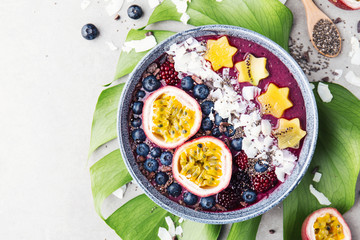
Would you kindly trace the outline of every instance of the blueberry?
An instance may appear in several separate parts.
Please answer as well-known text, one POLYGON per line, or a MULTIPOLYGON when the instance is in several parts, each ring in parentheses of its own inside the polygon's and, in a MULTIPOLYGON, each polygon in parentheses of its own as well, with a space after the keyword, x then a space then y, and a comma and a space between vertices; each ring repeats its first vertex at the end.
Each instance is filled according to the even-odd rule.
POLYGON ((219 126, 221 123, 222 122, 226 122, 229 120, 227 118, 223 119, 217 112, 215 115, 215 125, 219 126))
POLYGON ((242 138, 234 138, 236 139, 231 140, 230 145, 233 150, 238 151, 242 150, 242 138))
POLYGON ((214 107, 214 102, 210 101, 204 101, 201 105, 201 109, 203 114, 205 115, 209 115, 214 107))
POLYGON ((127 11, 128 15, 131 19, 139 19, 143 14, 142 8, 140 6, 136 5, 131 5, 128 9, 127 11))
POLYGON ((181 81, 181 85, 182 89, 186 90, 187 91, 192 90, 194 86, 194 82, 192 78, 189 76, 184 77, 181 81))
POLYGON ((160 160, 163 165, 167 165, 167 166, 171 165, 172 161, 172 157, 173 157, 172 153, 168 152, 163 152, 162 154, 161 152, 160 160))
POLYGON ((166 173, 162 172, 158 172, 157 174, 156 172, 155 178, 155 182, 159 185, 163 185, 168 181, 169 177, 166 173))
POLYGON ((141 156, 146 156, 148 155, 150 150, 149 146, 145 143, 141 143, 137 146, 136 151, 136 153, 141 156))
POLYGON ((199 198, 195 195, 189 192, 185 192, 183 196, 183 200, 185 204, 189 205, 193 205, 197 203, 198 199, 199 198))
POLYGON ((91 24, 87 24, 83 26, 81 30, 81 33, 84 38, 88 40, 92 40, 96 38, 99 34, 99 32, 95 25, 91 24))
POLYGON ((182 187, 177 183, 172 183, 167 189, 167 191, 170 196, 177 197, 181 194, 182 190, 182 187))
POLYGON ((158 169, 159 165, 157 161, 155 159, 149 158, 145 161, 144 166, 145 170, 149 171, 150 172, 154 172, 158 169))
POLYGON ((257 194, 253 191, 251 190, 247 190, 243 192, 242 197, 244 201, 248 203, 252 203, 255 202, 256 198, 257 198, 257 194))
POLYGON ((134 114, 141 114, 142 112, 143 106, 143 102, 137 101, 133 103, 132 109, 134 114))
POLYGON ((213 122, 211 121, 209 117, 205 117, 205 119, 204 117, 201 124, 201 128, 206 131, 207 130, 211 130, 213 126, 213 122))
POLYGON ((217 127, 213 129, 212 132, 212 136, 217 137, 221 136, 221 133, 218 127, 217 127))
POLYGON ((200 203, 200 205, 203 207, 201 208, 207 209, 211 209, 215 204, 215 198, 212 196, 208 197, 201 198, 200 203))
POLYGON ((155 158, 160 156, 161 154, 161 149, 157 147, 154 147, 151 151, 151 153, 150 151, 151 156, 155 158))
POLYGON ((151 75, 147 77, 143 80, 142 85, 145 90, 149 92, 151 92, 157 90, 159 87, 160 89, 161 84, 159 80, 157 80, 155 76, 151 75))
POLYGON ((143 130, 141 129, 136 129, 132 131, 132 137, 134 141, 138 141, 137 140, 141 142, 144 141, 145 141, 146 137, 146 136, 143 130))
POLYGON ((140 90, 136 93, 136 97, 137 99, 145 97, 146 94, 145 91, 140 90))
POLYGON ((131 125, 134 127, 140 127, 142 123, 142 120, 139 118, 138 117, 134 118, 131 122, 131 125))
POLYGON ((268 163, 263 162, 261 161, 257 161, 254 167, 254 168, 256 172, 261 172, 259 173, 265 172, 268 168, 269 167, 268 163))
POLYGON ((228 137, 230 137, 234 136, 236 132, 233 126, 231 125, 230 125, 226 127, 225 135, 228 137))
POLYGON ((193 93, 195 97, 201 100, 206 99, 209 94, 209 89, 206 85, 202 84, 198 84, 200 85, 196 85, 193 90, 193 93))

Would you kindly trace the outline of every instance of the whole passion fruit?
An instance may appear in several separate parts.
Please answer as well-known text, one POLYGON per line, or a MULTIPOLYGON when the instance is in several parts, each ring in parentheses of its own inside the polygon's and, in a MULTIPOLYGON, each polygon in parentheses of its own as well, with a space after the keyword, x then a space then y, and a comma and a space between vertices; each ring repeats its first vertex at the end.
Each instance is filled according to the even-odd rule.
POLYGON ((230 151, 224 142, 216 138, 207 136, 205 137, 201 137, 188 142, 179 147, 175 152, 173 158, 173 166, 172 164, 173 175, 177 182, 190 192, 200 197, 207 197, 216 194, 226 188, 229 184, 232 172, 232 156, 230 151))
POLYGON ((201 125, 202 117, 201 109, 199 103, 192 97, 184 91, 176 87, 170 86, 165 86, 152 93, 146 100, 144 104, 142 113, 144 131, 149 140, 163 148, 169 149, 178 147, 195 134, 196 134, 201 125))
POLYGON ((347 224, 340 213, 334 208, 323 208, 314 212, 307 217, 304 222, 302 226, 301 235, 303 240, 318 240, 322 239, 327 240, 327 239, 338 240, 351 240, 351 233, 349 228, 347 224))

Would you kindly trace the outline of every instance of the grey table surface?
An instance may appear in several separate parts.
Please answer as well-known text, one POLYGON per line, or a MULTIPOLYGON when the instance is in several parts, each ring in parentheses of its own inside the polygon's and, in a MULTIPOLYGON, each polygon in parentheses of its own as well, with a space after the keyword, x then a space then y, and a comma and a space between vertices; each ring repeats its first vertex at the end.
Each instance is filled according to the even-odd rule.
MULTIPOLYGON (((143 26, 152 12, 146 0, 137 0, 133 2, 143 7, 145 14, 139 21, 130 20, 126 15, 126 9, 131 3, 125 2, 120 12, 121 20, 117 21, 108 15, 105 9, 106 1, 92 0, 86 11, 80 8, 81 1, 62 0, 1 0, 0 5, 0 137, 0 238, 9 240, 28 239, 61 239, 114 240, 119 238, 95 213, 91 194, 89 173, 88 169, 90 164, 117 147, 116 141, 110 142, 96 152, 88 164, 87 157, 92 117, 95 105, 103 84, 110 82, 113 78, 120 50, 111 51, 105 41, 111 41, 120 49, 130 28, 143 26), (88 22, 94 23, 100 30, 101 36, 93 41, 85 41, 80 34, 81 27, 88 22)), ((346 21, 338 24, 342 36, 345 40, 343 50, 340 56, 330 61, 329 67, 309 76, 309 81, 317 81, 326 76, 333 80, 330 70, 343 69, 345 74, 351 69, 360 76, 360 68, 350 64, 350 60, 347 55, 350 50, 350 36, 356 36, 359 40, 360 36, 356 31, 356 24, 360 19, 360 11, 349 12, 338 9, 324 0, 316 0, 317 5, 332 18, 340 17, 346 21)), ((259 228, 257 239, 282 240, 282 207, 280 205, 264 215, 259 228), (274 235, 269 233, 269 229, 275 229, 274 235)), ((294 24, 291 36, 299 44, 303 43, 306 49, 309 44, 305 21, 305 13, 300 0, 289 0, 286 4, 294 13, 294 24)), ((345 215, 353 234, 353 239, 360 239, 360 223, 356 217, 360 215, 359 193, 358 183, 355 206, 345 215)), ((111 195, 104 204, 104 214, 108 215, 124 202, 111 195)), ((180 23, 166 22, 149 27, 177 31, 191 28, 180 23)), ((336 81, 351 90, 356 96, 360 98, 360 88, 348 84, 343 77, 336 81)), ((139 193, 134 185, 125 193, 125 200, 139 193)), ((309 56, 316 60, 317 54, 309 56)), ((226 236, 226 227, 223 232, 222 237, 226 236)))

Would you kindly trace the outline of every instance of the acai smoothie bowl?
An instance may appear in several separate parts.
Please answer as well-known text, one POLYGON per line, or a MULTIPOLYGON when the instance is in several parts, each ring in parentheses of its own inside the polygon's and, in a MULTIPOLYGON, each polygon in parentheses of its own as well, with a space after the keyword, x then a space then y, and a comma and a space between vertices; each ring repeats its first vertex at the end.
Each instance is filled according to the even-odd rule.
POLYGON ((288 53, 271 40, 255 32, 238 27, 222 25, 210 25, 196 28, 176 34, 161 43, 150 51, 140 62, 134 70, 124 88, 120 102, 118 116, 118 135, 122 156, 131 175, 149 197, 161 207, 178 216, 195 221, 214 224, 232 223, 249 219, 262 214, 281 202, 298 184, 308 168, 315 148, 318 129, 318 119, 316 105, 309 83, 301 69, 288 53))

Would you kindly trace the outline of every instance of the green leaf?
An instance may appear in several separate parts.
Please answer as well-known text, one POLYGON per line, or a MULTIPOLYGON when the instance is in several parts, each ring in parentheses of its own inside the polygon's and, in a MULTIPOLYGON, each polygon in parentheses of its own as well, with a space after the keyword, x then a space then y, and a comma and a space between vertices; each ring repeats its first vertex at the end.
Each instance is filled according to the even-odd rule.
POLYGON ((90 145, 89 156, 100 146, 113 139, 117 136, 116 128, 117 112, 119 101, 124 84, 120 84, 113 87, 108 88, 102 91, 99 97, 95 110, 93 118, 91 133, 90 145))
MULTIPOLYGON (((223 0, 222 2, 203 0, 192 0, 188 5, 187 13, 190 17, 189 24, 197 26, 212 24, 223 24, 239 26, 255 31, 268 37, 279 44, 285 49, 288 50, 288 45, 290 30, 291 30, 293 17, 291 11, 277 0, 223 0)), ((180 21, 181 14, 179 14, 172 0, 165 0, 155 9, 148 22, 149 25, 160 21, 171 20, 180 21)))
POLYGON ((218 225, 204 224, 187 220, 182 223, 183 233, 182 237, 179 237, 179 239, 188 240, 199 240, 197 239, 206 240, 216 240, 218 237, 220 233, 222 225, 218 225))
MULTIPOLYGON (((124 240, 149 239, 158 239, 157 235, 159 227, 163 227, 168 229, 165 219, 166 216, 171 216, 167 211, 158 206, 144 194, 143 194, 129 201, 113 213, 110 217, 105 220, 110 227, 115 230, 118 235, 124 240)), ((175 220, 178 218, 172 216, 173 220, 175 220)))
MULTIPOLYGON (((144 57, 148 51, 141 52, 137 53, 133 48, 129 53, 122 51, 120 55, 116 69, 114 80, 116 80, 130 73, 135 67, 140 60, 140 59, 144 57)), ((157 43, 159 43, 174 34, 175 33, 170 31, 154 30, 141 30, 131 29, 128 34, 126 40, 127 41, 136 40, 140 40, 144 38, 145 38, 145 34, 150 31, 153 33, 156 39, 157 43)))
POLYGON ((313 184, 316 189, 324 194, 332 203, 329 207, 336 207, 342 214, 353 206, 355 198, 355 187, 360 168, 360 163, 359 159, 360 153, 360 101, 346 89, 339 85, 335 84, 328 84, 334 99, 329 103, 323 103, 315 90, 315 94, 318 106, 319 118, 319 136, 316 150, 311 164, 307 173, 297 188, 285 199, 283 207, 284 211, 284 239, 294 240, 301 239, 301 226, 306 217, 312 212, 320 208, 326 207, 319 204, 315 197, 309 192, 309 185, 313 184), (323 174, 320 183, 313 182, 311 171, 317 166, 319 167, 319 172, 323 174))
POLYGON ((97 162, 90 168, 90 172, 92 192, 94 200, 95 209, 99 216, 103 218, 101 212, 101 207, 104 200, 111 194, 116 190, 125 184, 131 181, 132 179, 126 168, 120 153, 119 148, 104 157, 97 162))
POLYGON ((257 231, 261 220, 261 215, 257 217, 243 222, 240 222, 232 224, 227 240, 255 240, 256 238, 257 231))

